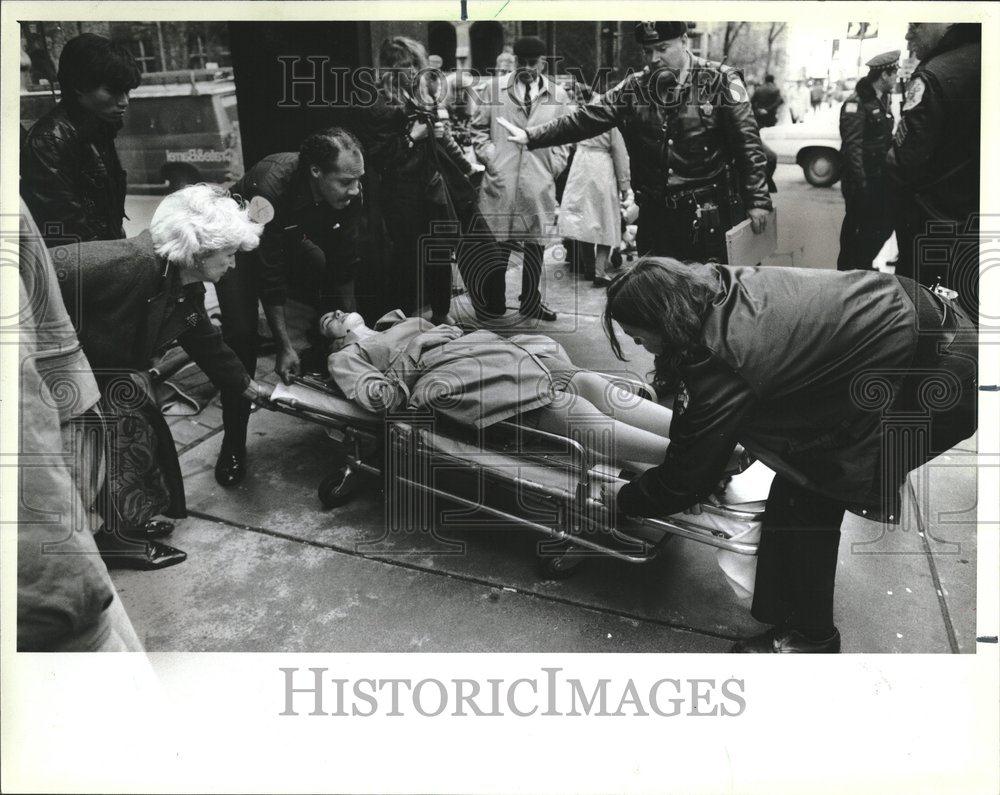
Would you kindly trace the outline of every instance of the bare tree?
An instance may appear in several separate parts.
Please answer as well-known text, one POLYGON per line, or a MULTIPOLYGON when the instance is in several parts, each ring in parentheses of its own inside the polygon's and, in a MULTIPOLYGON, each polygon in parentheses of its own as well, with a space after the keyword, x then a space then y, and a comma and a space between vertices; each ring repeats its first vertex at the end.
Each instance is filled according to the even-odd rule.
POLYGON ((748 26, 749 22, 727 22, 723 38, 722 62, 728 61, 730 51, 737 38, 748 26))
POLYGON ((774 45, 778 38, 783 32, 786 26, 786 22, 772 22, 767 33, 766 41, 767 43, 765 67, 764 72, 766 74, 770 72, 773 55, 774 45))

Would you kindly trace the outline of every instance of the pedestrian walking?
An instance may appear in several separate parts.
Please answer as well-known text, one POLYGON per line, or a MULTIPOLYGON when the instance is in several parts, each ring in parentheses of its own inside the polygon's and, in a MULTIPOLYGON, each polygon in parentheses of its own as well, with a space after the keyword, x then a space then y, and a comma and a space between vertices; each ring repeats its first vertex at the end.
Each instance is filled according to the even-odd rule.
POLYGON ((774 75, 769 74, 764 77, 764 83, 755 90, 751 98, 751 104, 759 128, 773 127, 777 124, 778 109, 786 103, 780 90, 775 83, 774 75))

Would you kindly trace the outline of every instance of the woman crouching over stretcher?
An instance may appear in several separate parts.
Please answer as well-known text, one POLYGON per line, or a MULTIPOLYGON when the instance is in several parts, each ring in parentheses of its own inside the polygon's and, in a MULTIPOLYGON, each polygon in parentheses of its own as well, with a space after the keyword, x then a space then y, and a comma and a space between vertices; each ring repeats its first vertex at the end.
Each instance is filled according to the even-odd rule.
POLYGON ((833 620, 833 596, 841 524, 846 510, 879 521, 898 523, 901 485, 910 471, 953 447, 976 430, 977 335, 975 326, 956 303, 908 279, 874 272, 702 265, 648 257, 610 285, 604 323, 615 354, 623 359, 614 324, 655 355, 659 379, 673 383, 678 396, 665 461, 605 497, 622 514, 634 516, 670 515, 686 509, 711 492, 737 441, 776 473, 766 502, 751 615, 774 628, 733 647, 736 652, 838 652, 841 638, 833 620))
POLYGON ((336 312, 321 317, 321 330, 339 348, 327 358, 328 372, 345 396, 377 414, 403 409, 427 409, 460 425, 482 428, 513 417, 540 430, 575 438, 592 449, 594 437, 609 439, 608 449, 595 450, 616 464, 642 465, 642 469, 664 461, 672 411, 623 389, 601 375, 574 366, 561 345, 545 336, 522 334, 504 338, 483 329, 466 334, 458 326, 434 325, 420 318, 406 318, 397 311, 375 323, 379 331, 368 328, 359 314, 336 312))

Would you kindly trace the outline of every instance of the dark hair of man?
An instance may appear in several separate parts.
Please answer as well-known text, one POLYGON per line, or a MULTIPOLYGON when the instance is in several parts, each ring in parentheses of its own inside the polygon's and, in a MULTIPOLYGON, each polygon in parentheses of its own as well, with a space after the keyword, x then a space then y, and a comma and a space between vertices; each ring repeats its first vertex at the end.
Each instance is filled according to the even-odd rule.
POLYGON ((95 34, 85 33, 68 40, 60 54, 57 76, 63 97, 75 102, 77 91, 85 93, 103 86, 119 94, 137 88, 141 81, 141 71, 133 55, 124 45, 95 34))
POLYGON ((858 79, 855 87, 855 91, 860 98, 867 101, 874 99, 875 95, 875 91, 874 84, 881 76, 886 67, 870 67, 868 74, 858 79))
POLYGON ((607 289, 607 303, 603 318, 603 326, 614 354, 619 360, 626 361, 611 321, 656 331, 663 337, 667 350, 656 359, 657 377, 661 382, 674 383, 678 363, 699 344, 704 315, 720 289, 717 274, 711 266, 693 262, 687 263, 664 257, 644 257, 629 271, 615 279, 607 289))
POLYGON ((299 155, 299 166, 304 169, 315 165, 325 174, 334 170, 337 166, 341 152, 350 150, 362 152, 361 144, 354 134, 347 130, 339 127, 334 127, 311 134, 305 138, 300 146, 299 155))

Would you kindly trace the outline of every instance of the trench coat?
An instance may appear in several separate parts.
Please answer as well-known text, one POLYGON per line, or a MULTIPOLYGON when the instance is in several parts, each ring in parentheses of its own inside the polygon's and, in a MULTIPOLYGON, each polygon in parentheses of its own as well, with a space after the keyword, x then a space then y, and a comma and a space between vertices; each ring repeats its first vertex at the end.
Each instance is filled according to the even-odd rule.
POLYGON ((457 327, 445 325, 434 326, 423 318, 408 318, 380 333, 362 339, 330 355, 327 366, 331 376, 344 395, 370 411, 380 413, 407 409, 430 412, 463 426, 481 428, 548 405, 576 370, 560 344, 542 335, 519 334, 505 339, 482 329, 466 335, 457 327))
POLYGON ((616 248, 621 244, 621 213, 618 193, 627 191, 630 186, 630 169, 628 155, 621 133, 616 128, 578 143, 559 211, 558 231, 559 237, 616 248))
POLYGON ((555 181, 565 168, 569 157, 568 146, 556 146, 534 151, 508 141, 509 132, 498 123, 500 117, 523 128, 544 124, 573 111, 566 91, 543 76, 541 89, 533 100, 529 115, 514 93, 513 74, 494 77, 483 87, 472 123, 474 153, 487 170, 480 188, 480 209, 497 239, 539 243, 544 246, 553 240, 556 204, 555 181))

